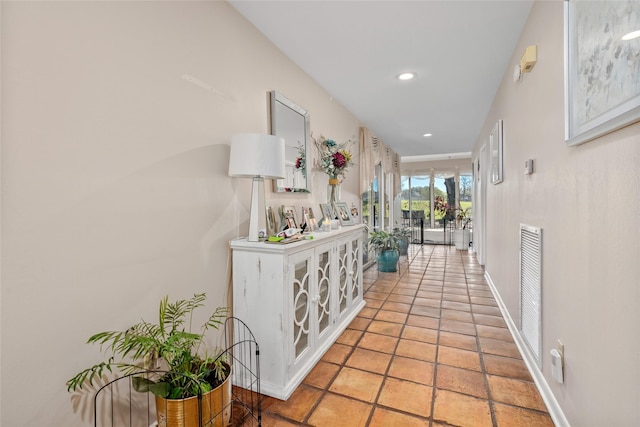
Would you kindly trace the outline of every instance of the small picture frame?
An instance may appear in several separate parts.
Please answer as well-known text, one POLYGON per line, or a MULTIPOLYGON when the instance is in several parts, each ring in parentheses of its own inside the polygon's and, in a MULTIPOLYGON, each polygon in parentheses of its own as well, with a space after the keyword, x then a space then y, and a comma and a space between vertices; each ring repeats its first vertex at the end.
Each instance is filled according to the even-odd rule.
POLYGON ((269 207, 266 208, 267 224, 267 235, 270 236, 275 236, 278 232, 278 225, 273 208, 269 206, 269 207))
POLYGON ((351 214, 354 220, 359 216, 358 208, 353 204, 352 203, 351 210, 351 214))
POLYGON ((342 226, 349 225, 353 225, 355 224, 352 216, 350 212, 350 208, 348 207, 347 203, 343 202, 335 202, 334 205, 339 221, 342 226))
POLYGON ((491 183, 495 185, 501 183, 503 180, 503 120, 498 120, 490 134, 490 152, 491 154, 490 161, 491 183))
POLYGON ((322 215, 322 219, 327 218, 331 219, 332 221, 335 217, 333 207, 329 204, 320 204, 320 207, 322 215))
POLYGON ((296 220, 295 211, 295 207, 291 206, 282 206, 282 219, 287 228, 299 228, 296 220))
POLYGON ((308 228, 309 224, 308 217, 308 212, 307 208, 303 207, 301 207, 299 224, 298 224, 301 229, 309 231, 308 228))
POLYGON ((313 213, 313 211, 311 207, 309 207, 307 213, 307 227, 308 231, 312 232, 318 230, 318 224, 316 219, 313 213))

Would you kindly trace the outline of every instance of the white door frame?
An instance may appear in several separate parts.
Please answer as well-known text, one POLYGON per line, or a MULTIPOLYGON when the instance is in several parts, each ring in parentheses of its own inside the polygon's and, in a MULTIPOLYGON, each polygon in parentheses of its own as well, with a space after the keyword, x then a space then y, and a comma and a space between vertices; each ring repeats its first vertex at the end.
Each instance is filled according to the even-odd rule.
POLYGON ((476 182, 474 186, 473 217, 473 247, 477 254, 478 261, 481 265, 485 265, 486 253, 486 208, 487 164, 488 162, 486 144, 481 147, 479 155, 474 161, 475 170, 474 171, 476 182))

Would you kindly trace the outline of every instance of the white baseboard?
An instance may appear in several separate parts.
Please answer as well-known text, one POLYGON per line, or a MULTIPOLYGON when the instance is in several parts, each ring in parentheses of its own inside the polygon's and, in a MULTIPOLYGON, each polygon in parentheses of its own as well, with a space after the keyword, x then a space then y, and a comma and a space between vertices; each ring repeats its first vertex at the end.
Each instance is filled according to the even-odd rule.
POLYGON ((508 311, 488 273, 486 271, 484 275, 487 282, 505 320, 517 347, 537 387, 553 421, 556 427, 571 427, 561 408, 547 382, 537 365, 535 359, 528 348, 516 325, 510 315, 508 311))

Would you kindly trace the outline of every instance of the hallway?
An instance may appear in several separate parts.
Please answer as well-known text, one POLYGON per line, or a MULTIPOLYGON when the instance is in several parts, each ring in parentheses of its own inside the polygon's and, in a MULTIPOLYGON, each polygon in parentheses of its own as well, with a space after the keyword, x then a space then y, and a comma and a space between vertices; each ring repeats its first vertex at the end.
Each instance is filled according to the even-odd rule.
POLYGON ((378 273, 375 266, 364 272, 364 295, 367 305, 286 402, 268 397, 263 401, 262 421, 265 427, 309 426, 326 427, 463 426, 472 427, 495 426, 554 426, 552 421, 501 315, 500 311, 483 276, 483 268, 477 262, 473 254, 446 246, 410 246, 409 257, 401 257, 400 273, 378 273))

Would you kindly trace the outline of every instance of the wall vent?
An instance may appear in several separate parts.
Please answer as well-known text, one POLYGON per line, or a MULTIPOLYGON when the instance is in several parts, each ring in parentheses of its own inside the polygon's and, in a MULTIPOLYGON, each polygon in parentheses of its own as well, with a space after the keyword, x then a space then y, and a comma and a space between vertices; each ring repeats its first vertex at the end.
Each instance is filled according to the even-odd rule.
POLYGON ((542 316, 541 310, 542 292, 542 229, 522 224, 520 228, 520 329, 523 339, 527 344, 539 367, 541 368, 541 338, 542 316))

